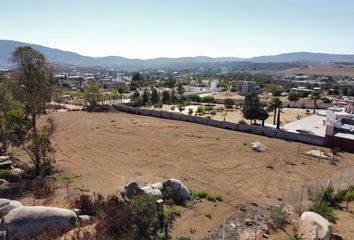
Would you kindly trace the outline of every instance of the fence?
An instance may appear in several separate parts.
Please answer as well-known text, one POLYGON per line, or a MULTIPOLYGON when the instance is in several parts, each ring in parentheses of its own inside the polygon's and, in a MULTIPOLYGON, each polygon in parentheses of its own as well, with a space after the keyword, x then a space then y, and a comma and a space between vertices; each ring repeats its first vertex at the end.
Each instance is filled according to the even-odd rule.
POLYGON ((256 202, 252 204, 245 204, 224 218, 223 222, 220 222, 219 227, 206 235, 203 239, 206 240, 225 240, 238 239, 241 233, 247 233, 250 239, 262 239, 264 232, 263 230, 275 207, 280 207, 283 203, 287 213, 289 210, 297 220, 302 213, 309 210, 315 203, 320 201, 322 197, 319 193, 323 193, 324 188, 328 185, 333 185, 336 194, 337 193, 354 185, 354 166, 347 166, 346 168, 330 176, 317 180, 311 182, 302 186, 296 186, 288 192, 281 193, 277 195, 271 195, 267 193, 262 193, 256 202), (245 222, 252 221, 252 225, 249 227, 245 227, 245 222))
POLYGON ((113 105, 117 110, 129 113, 140 115, 149 116, 173 120, 191 122, 208 126, 237 131, 259 135, 275 138, 284 139, 284 140, 300 142, 315 145, 324 146, 324 137, 319 136, 300 133, 289 132, 279 129, 263 128, 265 127, 233 123, 234 122, 221 121, 195 116, 178 113, 164 111, 160 111, 151 109, 136 108, 124 105, 113 105))

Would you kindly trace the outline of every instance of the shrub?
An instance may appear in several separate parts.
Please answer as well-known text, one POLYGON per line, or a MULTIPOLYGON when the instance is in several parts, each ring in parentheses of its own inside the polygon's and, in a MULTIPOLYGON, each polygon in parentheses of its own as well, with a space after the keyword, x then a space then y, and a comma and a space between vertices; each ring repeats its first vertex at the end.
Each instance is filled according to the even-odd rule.
POLYGON ((329 98, 325 97, 323 99, 322 97, 322 102, 326 104, 330 104, 332 102, 329 98))
POLYGON ((191 240, 191 237, 183 235, 178 237, 177 236, 177 240, 191 240))
POLYGON ((232 109, 235 104, 236 101, 234 99, 230 98, 225 98, 224 100, 224 104, 225 108, 230 109, 232 109))
POLYGON ((201 105, 202 106, 198 106, 197 111, 197 113, 204 113, 205 109, 205 107, 201 105))
POLYGON ((290 93, 288 96, 288 100, 291 101, 295 101, 299 100, 299 95, 295 93, 290 93))
POLYGON ((206 200, 214 202, 219 201, 223 201, 222 197, 223 196, 219 195, 212 194, 204 190, 200 191, 194 191, 190 190, 192 197, 192 199, 198 200, 203 199, 208 199, 206 200))
POLYGON ((207 103, 213 103, 214 101, 215 100, 213 96, 210 95, 202 97, 201 101, 207 103))
POLYGON ((242 119, 237 123, 240 124, 247 125, 247 124, 244 119, 242 119))
POLYGON ((6 170, 1 170, 0 173, 0 179, 9 180, 10 180, 11 176, 11 170, 5 169, 6 170))
POLYGON ((194 109, 190 108, 188 110, 188 114, 191 115, 192 115, 194 111, 192 110, 194 109))
POLYGON ((39 182, 36 183, 34 187, 34 197, 37 198, 46 198, 50 196, 55 193, 54 192, 53 183, 52 183, 46 179, 40 179, 39 182))
POLYGON ((320 215, 325 218, 329 221, 333 223, 336 223, 337 218, 338 219, 335 213, 334 212, 333 208, 331 207, 329 202, 326 202, 325 201, 315 204, 311 209, 310 207, 310 211, 314 212, 320 215))
POLYGON ((193 102, 201 102, 201 98, 198 94, 192 93, 194 94, 189 94, 187 97, 187 99, 193 102))
POLYGON ((168 206, 165 210, 165 217, 170 220, 174 220, 176 217, 180 217, 181 215, 180 210, 179 210, 174 206, 168 206))
POLYGON ((159 222, 156 203, 156 197, 146 194, 141 194, 133 198, 133 202, 131 207, 132 209, 132 216, 131 220, 132 226, 132 230, 137 239, 149 239, 157 235, 158 230, 159 222))
POLYGON ((212 106, 205 106, 204 110, 205 108, 205 112, 206 110, 208 112, 213 111, 214 107, 212 106))
POLYGON ((273 209, 271 213, 271 218, 276 226, 276 227, 281 228, 286 224, 287 220, 287 216, 285 210, 285 204, 281 204, 280 206, 273 209))

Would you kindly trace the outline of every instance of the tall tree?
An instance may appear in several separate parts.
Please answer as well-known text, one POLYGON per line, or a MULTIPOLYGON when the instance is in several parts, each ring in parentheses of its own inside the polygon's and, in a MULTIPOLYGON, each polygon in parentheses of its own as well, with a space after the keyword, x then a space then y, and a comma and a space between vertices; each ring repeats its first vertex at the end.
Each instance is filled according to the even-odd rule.
POLYGON ((54 150, 51 145, 50 138, 54 130, 54 122, 49 119, 42 127, 38 127, 37 122, 39 116, 45 112, 46 105, 50 102, 51 98, 52 88, 51 82, 53 75, 51 70, 46 63, 44 55, 28 46, 19 47, 13 52, 12 57, 13 62, 17 65, 17 75, 16 79, 17 87, 17 95, 23 103, 27 121, 29 126, 26 139, 27 144, 23 144, 23 147, 30 157, 34 165, 36 176, 43 174, 49 174, 53 167, 55 161, 54 156, 54 150))
POLYGON ((256 120, 259 119, 260 113, 260 100, 256 92, 250 92, 246 95, 242 113, 243 111, 243 116, 247 119, 251 120, 251 124, 252 123, 252 119, 256 124, 256 120))
POLYGON ((156 88, 152 88, 151 97, 151 103, 154 104, 159 103, 160 101, 160 97, 158 92, 156 88))
POLYGON ((92 109, 96 107, 100 99, 101 94, 100 89, 98 85, 95 81, 91 81, 86 85, 84 93, 84 101, 88 103, 90 108, 92 108, 92 109))
POLYGON ((14 99, 9 88, 7 84, 3 82, 0 82, 0 139, 1 147, 2 151, 6 154, 8 147, 11 142, 18 142, 18 139, 16 133, 18 133, 18 125, 21 123, 24 116, 22 105, 14 99))
POLYGON ((148 88, 144 89, 143 96, 142 94, 143 104, 146 105, 150 100, 150 93, 148 89, 146 89, 148 88))
POLYGON ((171 96, 170 91, 166 90, 165 89, 162 93, 162 101, 165 105, 166 104, 170 103, 171 99, 171 96))
POLYGON ((317 104, 317 100, 320 99, 321 95, 321 94, 320 92, 316 90, 317 91, 313 91, 311 95, 312 100, 313 98, 314 103, 313 110, 313 114, 317 113, 316 112, 317 104))
POLYGON ((277 128, 279 128, 280 122, 280 113, 282 106, 282 102, 279 97, 273 97, 268 104, 267 110, 268 108, 270 111, 274 110, 274 114, 273 125, 277 125, 277 128))
POLYGON ((171 102, 172 104, 176 104, 177 100, 178 102, 177 94, 176 90, 172 89, 171 92, 171 102))
POLYGON ((261 120, 262 122, 262 126, 264 126, 265 121, 269 116, 268 111, 263 108, 262 107, 259 111, 259 116, 258 120, 261 120))

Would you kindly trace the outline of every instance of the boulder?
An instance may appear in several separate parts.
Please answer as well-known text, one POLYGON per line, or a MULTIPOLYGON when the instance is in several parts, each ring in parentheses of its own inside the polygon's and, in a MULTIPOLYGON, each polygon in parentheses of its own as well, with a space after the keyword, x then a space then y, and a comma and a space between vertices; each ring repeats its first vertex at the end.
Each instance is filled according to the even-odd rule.
POLYGON ((331 234, 331 226, 329 222, 324 218, 318 214, 316 213, 308 211, 301 214, 299 226, 299 231, 301 235, 304 240, 330 240, 331 234))
POLYGON ((151 186, 153 189, 157 189, 161 191, 163 190, 163 184, 160 182, 156 182, 158 183, 151 184, 151 186))
POLYGON ((153 189, 150 185, 145 185, 147 186, 140 186, 139 189, 144 192, 147 193, 150 191, 154 190, 153 189))
POLYGON ((10 200, 5 198, 0 198, 0 208, 4 206, 9 204, 10 202, 10 200))
POLYGON ((132 181, 130 182, 124 186, 122 192, 121 192, 123 196, 128 197, 126 198, 131 198, 136 194, 139 189, 138 183, 136 181, 132 181))
POLYGON ((7 184, 9 182, 4 179, 0 179, 0 185, 7 184))
POLYGON ((10 159, 9 156, 0 156, 0 162, 5 161, 10 159))
POLYGON ((158 189, 152 189, 152 190, 145 192, 148 194, 155 196, 159 199, 162 199, 163 197, 163 196, 162 192, 158 189))
POLYGON ((15 201, 10 200, 8 204, 1 207, 0 208, 0 218, 2 218, 6 215, 12 210, 19 207, 21 207, 24 205, 21 202, 15 201))
POLYGON ((13 162, 10 160, 4 160, 6 161, 1 161, 0 164, 0 170, 7 169, 11 169, 13 165, 13 162))
POLYGON ((259 142, 254 142, 250 144, 252 145, 251 146, 253 150, 259 152, 263 152, 267 150, 267 147, 259 142))
POLYGON ((182 203, 186 201, 191 199, 191 195, 187 187, 180 181, 176 179, 170 179, 163 183, 163 186, 166 187, 170 187, 172 190, 173 196, 173 200, 177 203, 182 203))
POLYGON ((12 181, 21 181, 25 176, 25 171, 19 168, 13 168, 12 170, 11 168, 11 172, 10 179, 12 181))
POLYGON ((77 221, 77 217, 75 212, 71 210, 60 208, 49 207, 39 206, 23 206, 15 209, 11 211, 4 217, 3 222, 4 229, 7 231, 7 240, 12 240, 17 239, 24 235, 29 236, 39 234, 49 228, 49 229, 53 228, 59 231, 65 232, 69 230, 75 226, 77 221))

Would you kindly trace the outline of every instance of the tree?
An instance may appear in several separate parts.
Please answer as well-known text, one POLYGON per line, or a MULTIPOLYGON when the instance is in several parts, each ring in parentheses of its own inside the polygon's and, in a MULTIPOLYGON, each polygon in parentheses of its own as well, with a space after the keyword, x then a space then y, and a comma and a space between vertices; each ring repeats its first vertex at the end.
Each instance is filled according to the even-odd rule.
POLYGON ((172 89, 171 92, 170 96, 171 94, 171 102, 172 104, 176 104, 177 100, 178 102, 177 94, 176 90, 172 89))
POLYGON ((14 99, 7 84, 0 82, 0 139, 1 147, 2 151, 6 154, 9 144, 12 143, 17 142, 18 138, 17 133, 18 133, 17 129, 18 124, 21 124, 22 120, 24 117, 23 107, 19 102, 14 99))
POLYGON ((256 124, 256 120, 259 119, 260 115, 260 100, 256 92, 250 92, 246 95, 244 105, 242 110, 244 118, 251 120, 251 124, 252 123, 252 119, 256 124))
POLYGON ((232 109, 233 107, 234 104, 235 106, 235 100, 231 98, 225 98, 224 101, 224 105, 226 109, 232 109))
POLYGON ((299 95, 295 93, 294 94, 293 92, 288 95, 288 100, 291 101, 298 101, 299 99, 299 95))
POLYGON ((187 98, 189 100, 193 102, 201 102, 201 98, 198 94, 194 93, 190 94, 189 94, 187 98))
POLYGON ((156 103, 160 102, 160 97, 158 92, 156 88, 152 88, 151 99, 152 104, 156 104, 156 103))
POLYGON ((131 91, 135 91, 137 88, 141 87, 143 80, 142 74, 139 72, 135 74, 134 74, 132 78, 131 84, 130 85, 130 89, 131 91))
POLYGON ((278 130, 280 126, 280 113, 282 106, 282 102, 279 97, 273 97, 268 104, 268 108, 267 106, 268 111, 274 111, 274 114, 273 125, 277 125, 278 130))
POLYGON ((165 105, 166 104, 170 103, 171 99, 171 96, 170 91, 166 90, 165 89, 162 93, 162 101, 165 105))
POLYGON ((84 95, 84 99, 86 103, 87 101, 91 109, 96 107, 98 102, 99 102, 101 93, 100 94, 100 89, 97 83, 93 81, 90 81, 85 88, 84 95))
POLYGON ((259 112, 259 116, 258 120, 261 120, 262 122, 262 126, 264 126, 265 119, 266 120, 269 116, 268 111, 267 111, 263 108, 261 108, 259 112))
POLYGON ((317 100, 321 98, 321 94, 320 92, 316 90, 317 91, 313 91, 313 93, 311 95, 311 100, 312 98, 314 102, 313 113, 314 115, 317 107, 317 100))
POLYGON ((39 128, 37 125, 37 120, 38 116, 44 113, 46 105, 50 102, 52 90, 51 80, 53 76, 52 72, 48 67, 44 55, 28 46, 19 47, 13 52, 12 57, 13 62, 17 65, 17 75, 16 79, 17 89, 17 95, 24 105, 25 117, 28 127, 26 127, 26 138, 23 144, 23 147, 30 157, 35 168, 35 175, 49 174, 55 161, 53 154, 54 150, 51 145, 50 137, 53 133, 54 129, 54 122, 51 120, 47 120, 46 124, 39 128))
POLYGON ((145 105, 150 101, 150 93, 148 89, 144 89, 144 90, 142 97, 144 106, 145 105))

